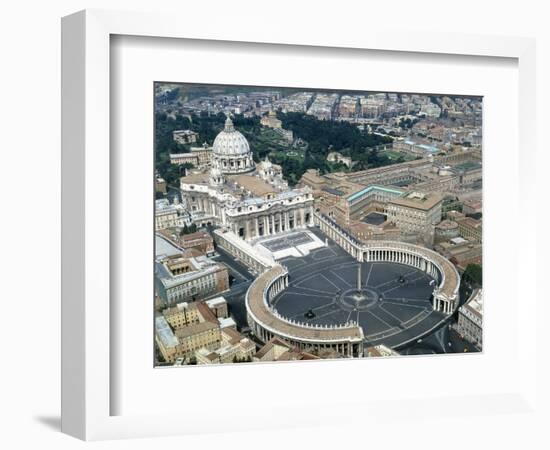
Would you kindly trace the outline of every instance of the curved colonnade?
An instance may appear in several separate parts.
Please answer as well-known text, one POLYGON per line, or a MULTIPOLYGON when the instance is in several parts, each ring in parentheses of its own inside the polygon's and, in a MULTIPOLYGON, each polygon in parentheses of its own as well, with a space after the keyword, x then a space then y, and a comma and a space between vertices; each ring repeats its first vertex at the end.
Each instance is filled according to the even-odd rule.
POLYGON ((266 342, 275 337, 281 338, 303 351, 318 351, 333 350, 350 357, 363 356, 363 343, 364 337, 362 328, 353 321, 340 326, 329 326, 313 325, 290 320, 278 314, 276 310, 270 304, 271 299, 288 286, 288 271, 281 264, 276 264, 257 277, 248 289, 246 296, 247 321, 251 329, 261 341, 266 342))
POLYGON ((314 218, 315 222, 325 234, 360 262, 393 262, 408 265, 426 272, 436 280, 433 293, 433 309, 451 315, 459 306, 458 294, 460 283, 460 277, 454 265, 445 258, 433 250, 412 244, 395 241, 372 241, 368 243, 362 243, 358 241, 341 228, 331 219, 316 212, 314 218))
MULTIPOLYGON (((280 315, 271 305, 271 300, 288 286, 288 271, 283 265, 275 264, 256 278, 247 291, 246 298, 247 321, 251 329, 261 341, 266 342, 276 336, 305 351, 313 351, 334 350, 341 354, 353 357, 362 356, 364 336, 362 328, 356 323, 351 322, 338 326, 330 326, 314 325, 292 321, 280 315)), ((450 315, 459 307, 458 296, 460 277, 454 265, 436 252, 416 245, 393 241, 375 241, 366 244, 357 242, 328 217, 315 214, 315 221, 320 227, 322 231, 358 260, 362 262, 392 262, 409 265, 428 273, 436 281, 433 292, 432 309, 450 315)))

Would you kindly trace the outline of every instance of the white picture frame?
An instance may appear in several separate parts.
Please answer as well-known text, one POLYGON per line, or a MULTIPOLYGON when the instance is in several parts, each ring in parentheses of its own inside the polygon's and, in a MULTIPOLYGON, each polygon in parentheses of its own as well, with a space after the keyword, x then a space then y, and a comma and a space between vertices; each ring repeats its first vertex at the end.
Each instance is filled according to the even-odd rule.
MULTIPOLYGON (((111 340, 112 328, 110 302, 112 291, 110 276, 111 256, 110 228, 111 224, 110 180, 117 176, 110 171, 110 111, 112 99, 110 89, 111 37, 115 35, 263 44, 278 44, 329 48, 333 51, 349 49, 365 49, 386 52, 406 52, 413 55, 440 54, 459 56, 509 58, 518 61, 518 78, 519 148, 523 149, 519 163, 519 182, 513 199, 521 198, 525 206, 533 205, 537 196, 528 175, 536 167, 535 152, 535 44, 533 39, 397 31, 371 28, 365 31, 333 35, 314 29, 305 35, 299 30, 288 29, 283 34, 274 26, 234 28, 229 22, 212 30, 192 21, 184 23, 170 15, 88 10, 65 17, 62 22, 62 174, 62 431, 84 440, 160 436, 210 431, 207 423, 202 425, 176 413, 112 415, 111 340)), ((489 416, 498 416, 507 411, 514 416, 514 422, 528 431, 543 419, 544 404, 537 403, 537 358, 534 345, 536 330, 525 313, 518 313, 516 325, 522 338, 513 344, 523 347, 517 382, 498 394, 485 395, 481 393, 455 398, 454 415, 466 419, 474 408, 489 416)), ((322 418, 333 419, 337 416, 352 420, 358 411, 351 401, 340 405, 326 404, 319 409, 319 402, 305 403, 301 409, 287 411, 280 406, 268 407, 269 428, 287 426, 309 426, 322 418)), ((391 411, 396 400, 405 411, 413 412, 442 405, 445 399, 427 396, 424 400, 405 397, 359 405, 370 419, 380 416, 390 420, 400 420, 391 411)), ((522 245, 513 247, 513 253, 521 260, 536 261, 536 238, 535 233, 522 237, 522 245)), ((537 311, 537 293, 534 285, 523 289, 522 307, 537 311)), ((499 429, 499 421, 486 420, 485 434, 499 429)), ((399 370, 402 362, 396 359, 381 362, 399 370)), ((519 266, 517 276, 521 277, 526 269, 519 266)), ((247 424, 242 424, 234 427, 245 431, 247 424)))

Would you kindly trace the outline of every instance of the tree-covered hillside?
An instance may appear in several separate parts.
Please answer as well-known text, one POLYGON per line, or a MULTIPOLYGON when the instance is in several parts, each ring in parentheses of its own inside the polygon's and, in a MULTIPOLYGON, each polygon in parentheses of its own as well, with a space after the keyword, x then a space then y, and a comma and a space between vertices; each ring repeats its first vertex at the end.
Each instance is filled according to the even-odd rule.
MULTIPOLYGON (((360 170, 370 167, 377 167, 394 163, 388 157, 379 153, 375 147, 391 142, 391 138, 373 134, 360 130, 354 125, 345 122, 323 121, 303 113, 278 113, 284 129, 293 131, 295 139, 300 139, 292 143, 288 142, 275 131, 261 126, 259 117, 246 118, 242 115, 234 115, 233 121, 236 128, 248 139, 256 161, 263 159, 267 154, 273 162, 282 166, 284 176, 292 185, 296 183, 307 169, 318 169, 323 173, 344 169, 341 164, 330 164, 325 160, 330 151, 338 151, 346 156, 350 156, 356 163, 353 170, 360 170)), ((179 168, 170 164, 169 154, 174 153, 188 152, 191 146, 179 144, 173 141, 172 131, 182 129, 190 129, 200 134, 196 146, 206 142, 211 146, 217 134, 223 129, 226 118, 224 114, 209 115, 205 113, 190 116, 172 115, 161 112, 155 116, 155 158, 157 170, 169 185, 176 185, 180 172, 179 168)))

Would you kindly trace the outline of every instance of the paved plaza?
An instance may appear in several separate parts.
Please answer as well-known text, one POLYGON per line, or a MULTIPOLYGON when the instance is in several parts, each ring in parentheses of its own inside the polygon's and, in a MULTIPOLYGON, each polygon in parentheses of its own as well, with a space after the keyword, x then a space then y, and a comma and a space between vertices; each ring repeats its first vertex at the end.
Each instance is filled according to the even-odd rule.
POLYGON ((355 321, 363 328, 367 345, 385 344, 397 349, 405 346, 431 333, 445 322, 446 317, 443 313, 433 311, 431 303, 432 278, 421 270, 397 263, 359 263, 329 240, 329 246, 312 251, 309 255, 298 258, 289 257, 279 261, 289 269, 289 287, 272 300, 273 307, 282 315, 297 321, 315 324, 330 325, 343 324, 349 321, 355 321), (358 269, 361 265, 361 284, 358 290, 358 269))

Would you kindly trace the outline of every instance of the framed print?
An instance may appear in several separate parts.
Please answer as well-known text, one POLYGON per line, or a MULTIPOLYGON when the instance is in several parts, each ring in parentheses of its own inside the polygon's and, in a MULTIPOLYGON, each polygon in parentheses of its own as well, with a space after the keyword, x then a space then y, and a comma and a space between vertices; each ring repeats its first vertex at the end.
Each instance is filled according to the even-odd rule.
MULTIPOLYGON (((468 423, 472 410, 491 418, 508 410, 520 424, 538 424, 535 335, 528 311, 537 309, 535 286, 520 284, 534 269, 519 262, 534 259, 535 236, 524 236, 520 246, 499 223, 518 226, 523 208, 536 199, 528 174, 534 165, 534 44, 530 39, 401 33, 385 30, 327 36, 321 29, 306 36, 297 31, 283 35, 267 26, 262 33, 224 26, 214 31, 166 15, 87 11, 63 18, 63 431, 85 440, 306 426, 326 421, 336 424, 391 421, 417 414, 468 423), (212 406, 231 393, 240 414, 212 414, 212 406)), ((499 426, 487 418, 485 434, 499 426)))

